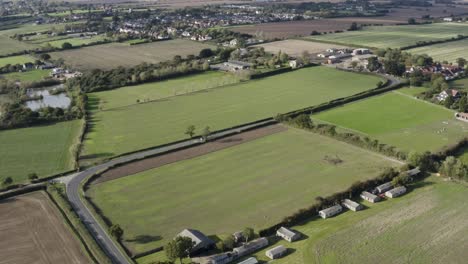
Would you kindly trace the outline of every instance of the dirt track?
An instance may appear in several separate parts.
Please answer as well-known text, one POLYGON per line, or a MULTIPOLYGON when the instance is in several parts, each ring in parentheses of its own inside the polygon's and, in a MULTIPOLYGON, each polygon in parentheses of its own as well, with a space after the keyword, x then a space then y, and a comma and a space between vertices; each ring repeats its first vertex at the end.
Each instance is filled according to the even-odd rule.
POLYGON ((206 154, 250 141, 262 137, 287 130, 287 128, 281 125, 274 125, 249 131, 224 138, 198 146, 174 152, 167 154, 146 159, 130 163, 107 171, 94 181, 93 184, 97 184, 134 174, 154 168, 183 160, 189 159, 206 154))
POLYGON ((64 222, 60 213, 53 203, 49 199, 45 193, 41 192, 36 192, 0 201, 0 264, 60 264, 65 263, 69 264, 90 263, 89 259, 83 252, 79 243, 64 222))

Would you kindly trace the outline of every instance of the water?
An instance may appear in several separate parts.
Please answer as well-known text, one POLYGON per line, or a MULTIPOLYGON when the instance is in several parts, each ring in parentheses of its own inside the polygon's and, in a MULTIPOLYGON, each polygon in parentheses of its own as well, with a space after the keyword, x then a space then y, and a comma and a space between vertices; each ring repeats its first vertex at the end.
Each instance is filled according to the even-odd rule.
POLYGON ((63 84, 53 86, 42 88, 28 89, 27 94, 29 97, 38 96, 42 95, 43 99, 39 100, 32 100, 25 103, 26 107, 34 111, 38 110, 42 108, 50 106, 51 107, 58 107, 64 109, 68 108, 71 104, 71 100, 65 92, 60 94, 52 95, 51 96, 50 91, 57 89, 63 89, 63 84))

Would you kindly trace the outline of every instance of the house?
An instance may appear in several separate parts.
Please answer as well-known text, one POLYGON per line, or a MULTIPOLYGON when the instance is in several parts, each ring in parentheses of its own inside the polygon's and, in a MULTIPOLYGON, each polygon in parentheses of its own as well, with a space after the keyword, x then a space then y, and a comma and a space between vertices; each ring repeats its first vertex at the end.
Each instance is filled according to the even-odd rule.
POLYGON ((276 235, 284 239, 289 242, 292 242, 297 240, 301 237, 300 233, 295 232, 285 227, 281 227, 281 228, 277 230, 276 235))
POLYGON ((198 230, 190 229, 185 229, 176 236, 178 237, 187 237, 189 238, 195 243, 190 253, 194 253, 198 252, 212 248, 215 244, 215 242, 209 238, 199 231, 198 230))
POLYGON ((376 203, 376 202, 380 201, 380 197, 377 196, 373 194, 366 191, 365 191, 361 193, 360 197, 363 199, 372 203, 376 203))
POLYGON ((243 239, 244 241, 244 237, 242 231, 238 231, 238 232, 233 233, 233 235, 232 235, 234 239, 235 242, 238 243, 242 241, 243 239))
POLYGON ((269 243, 267 238, 262 237, 249 242, 239 247, 233 249, 233 253, 234 253, 238 256, 236 257, 241 257, 249 254, 259 250, 267 246, 268 246, 269 243))
POLYGON ((318 56, 316 57, 322 58, 326 58, 332 55, 331 53, 321 53, 316 55, 318 56))
POLYGON ((24 71, 25 70, 29 70, 34 68, 34 64, 30 62, 26 62, 28 63, 24 63, 22 67, 24 71))
POLYGON ((363 206, 360 204, 349 199, 345 199, 342 203, 343 206, 353 211, 358 211, 363 209, 363 206))
POLYGON ((285 246, 279 245, 281 246, 278 246, 266 251, 265 255, 271 259, 276 259, 281 257, 287 254, 287 248, 283 247, 285 246))
POLYGON ((354 49, 352 52, 352 54, 353 56, 360 55, 370 54, 371 53, 369 49, 364 48, 360 48, 358 49, 354 49))
POLYGON ((232 60, 227 61, 229 62, 225 62, 221 64, 211 65, 210 68, 215 70, 228 71, 234 72, 239 70, 243 70, 250 69, 252 66, 252 64, 250 63, 240 61, 232 60))
POLYGON ((407 190, 404 186, 400 186, 386 192, 385 191, 385 196, 389 197, 390 198, 394 198, 403 195, 407 190))
POLYGON ((302 66, 301 63, 296 60, 290 60, 289 62, 289 66, 293 69, 295 69, 301 66, 302 66))
POLYGON ((237 47, 238 43, 238 40, 237 39, 233 39, 229 42, 229 46, 232 47, 237 47))
POLYGON ((444 20, 442 21, 447 22, 453 22, 453 18, 451 17, 446 17, 442 19, 444 20))
POLYGON ((258 262, 256 258, 252 257, 249 258, 243 261, 238 263, 239 264, 258 264, 258 262))
POLYGON ((320 211, 319 212, 320 217, 322 217, 324 219, 334 216, 342 212, 342 206, 340 205, 336 205, 322 210, 320 211))
POLYGON ((458 99, 460 96, 460 94, 458 90, 452 89, 448 89, 450 90, 445 90, 440 93, 436 98, 439 102, 445 101, 448 97, 452 97, 454 99, 458 99))
POLYGON ((468 113, 455 113, 455 118, 461 121, 468 122, 468 113))
POLYGON ((391 182, 386 182, 388 183, 385 183, 381 185, 377 186, 375 190, 377 194, 380 194, 385 192, 393 188, 393 186, 391 182))
POLYGON ((328 64, 332 64, 340 62, 344 59, 351 57, 351 54, 345 53, 347 54, 343 54, 333 55, 328 57, 328 64))

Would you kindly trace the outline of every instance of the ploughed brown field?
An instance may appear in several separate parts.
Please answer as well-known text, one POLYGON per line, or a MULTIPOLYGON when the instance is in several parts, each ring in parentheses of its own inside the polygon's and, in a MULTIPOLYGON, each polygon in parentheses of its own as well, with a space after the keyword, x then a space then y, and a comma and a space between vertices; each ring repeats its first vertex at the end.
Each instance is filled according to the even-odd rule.
POLYGON ((0 201, 0 264, 61 264, 65 263, 70 264, 91 263, 90 259, 86 256, 77 240, 66 225, 59 211, 44 192, 36 192, 19 196, 0 201))

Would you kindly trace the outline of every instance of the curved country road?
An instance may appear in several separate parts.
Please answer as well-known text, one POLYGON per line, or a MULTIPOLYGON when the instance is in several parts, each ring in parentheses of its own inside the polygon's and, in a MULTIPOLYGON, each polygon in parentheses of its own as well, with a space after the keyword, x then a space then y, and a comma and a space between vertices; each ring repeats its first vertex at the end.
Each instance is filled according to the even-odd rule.
MULTIPOLYGON (((87 169, 74 175, 71 179, 66 182, 67 195, 68 199, 76 213, 103 250, 109 257, 113 263, 120 264, 131 264, 125 252, 122 252, 113 239, 107 234, 107 228, 101 225, 82 200, 81 194, 82 190, 81 185, 87 178, 107 168, 118 164, 141 159, 150 156, 198 144, 202 141, 198 138, 184 141, 139 152, 116 158, 99 165, 87 169)), ((275 123, 274 119, 270 119, 259 123, 251 124, 220 132, 217 132, 210 135, 209 139, 214 139, 226 136, 233 133, 237 133, 257 127, 267 125, 271 123, 275 123)))

